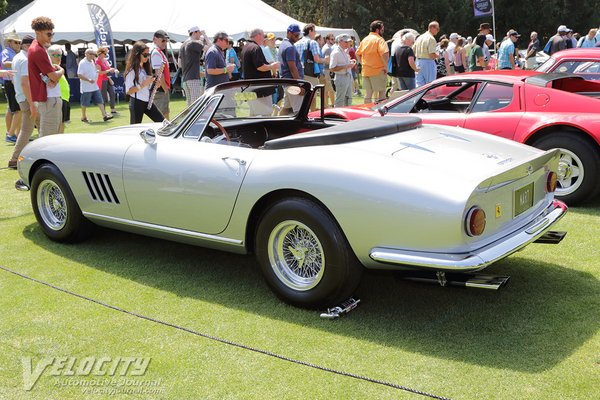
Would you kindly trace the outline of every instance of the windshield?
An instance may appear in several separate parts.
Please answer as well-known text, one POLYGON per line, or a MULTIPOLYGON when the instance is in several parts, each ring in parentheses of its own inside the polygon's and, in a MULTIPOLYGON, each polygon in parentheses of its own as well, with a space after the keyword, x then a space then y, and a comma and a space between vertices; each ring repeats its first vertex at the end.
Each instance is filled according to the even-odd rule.
POLYGON ((536 71, 545 72, 546 72, 555 64, 556 60, 552 57, 550 57, 542 64, 536 69, 536 71))
POLYGON ((208 95, 204 94, 191 105, 186 108, 171 121, 164 120, 163 125, 158 131, 158 134, 162 136, 168 136, 175 132, 180 125, 181 125, 191 112, 197 108, 199 104, 204 103, 208 95))
POLYGON ((216 111, 215 118, 219 120, 241 118, 289 117, 297 117, 306 94, 306 90, 303 86, 296 83, 261 83, 253 82, 251 83, 216 88, 214 94, 223 95, 223 100, 216 111))
MULTIPOLYGON (((253 81, 239 81, 220 85, 208 90, 193 104, 188 107, 170 122, 166 123, 157 133, 163 136, 168 136, 177 131, 180 126, 195 117, 191 114, 195 114, 216 96, 222 99, 214 113, 214 119, 219 121, 244 118, 296 118, 300 112, 305 97, 312 94, 311 87, 308 82, 267 80, 255 80, 253 81)), ((320 105, 320 96, 315 96, 311 110, 317 109, 320 105)))

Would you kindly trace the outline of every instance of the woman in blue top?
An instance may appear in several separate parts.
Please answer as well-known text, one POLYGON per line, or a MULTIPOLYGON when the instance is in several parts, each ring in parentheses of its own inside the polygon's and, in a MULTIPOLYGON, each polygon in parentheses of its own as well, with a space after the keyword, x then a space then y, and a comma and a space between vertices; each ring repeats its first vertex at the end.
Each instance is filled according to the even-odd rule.
POLYGON ((233 46, 233 40, 229 39, 228 43, 229 43, 228 47, 226 51, 226 63, 234 64, 235 66, 231 74, 230 80, 233 81, 239 80, 241 77, 239 70, 240 66, 240 62, 236 52, 233 46))

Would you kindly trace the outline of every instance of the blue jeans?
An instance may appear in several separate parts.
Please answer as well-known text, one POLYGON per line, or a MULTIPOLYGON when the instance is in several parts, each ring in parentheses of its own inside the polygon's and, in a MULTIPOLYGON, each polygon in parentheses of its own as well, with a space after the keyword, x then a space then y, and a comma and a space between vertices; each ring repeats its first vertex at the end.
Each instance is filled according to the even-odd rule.
POLYGON ((420 68, 420 71, 416 73, 416 86, 419 87, 423 86, 435 80, 437 70, 435 61, 433 59, 429 59, 417 58, 416 63, 417 67, 420 68))

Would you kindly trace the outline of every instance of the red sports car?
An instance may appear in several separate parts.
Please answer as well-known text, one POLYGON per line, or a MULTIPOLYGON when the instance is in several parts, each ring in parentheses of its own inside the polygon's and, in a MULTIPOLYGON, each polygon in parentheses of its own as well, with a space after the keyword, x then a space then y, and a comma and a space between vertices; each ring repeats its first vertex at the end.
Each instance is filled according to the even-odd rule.
POLYGON ((592 48, 579 48, 560 51, 553 54, 542 64, 535 71, 544 72, 548 72, 571 73, 579 75, 589 80, 600 80, 600 47, 592 48))
MULTIPOLYGON (((589 81, 572 74, 544 74, 537 71, 513 71, 490 71, 452 75, 435 81, 395 99, 375 105, 371 104, 359 106, 326 109, 324 114, 326 118, 350 120, 366 117, 379 117, 406 113, 417 114, 426 123, 457 126, 489 133, 507 138, 542 149, 560 148, 562 152, 559 170, 559 188, 555 195, 571 205, 594 198, 600 191, 600 82, 589 81)), ((322 113, 316 112, 310 115, 318 118, 322 113)))

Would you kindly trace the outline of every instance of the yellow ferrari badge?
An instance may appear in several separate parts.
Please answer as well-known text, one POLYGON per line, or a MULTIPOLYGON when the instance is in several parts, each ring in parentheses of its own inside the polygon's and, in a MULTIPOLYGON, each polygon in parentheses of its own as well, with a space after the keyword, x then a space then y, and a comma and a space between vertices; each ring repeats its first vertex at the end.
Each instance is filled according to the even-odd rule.
POLYGON ((495 209, 495 216, 496 218, 500 218, 502 214, 502 211, 501 204, 496 204, 495 209))

